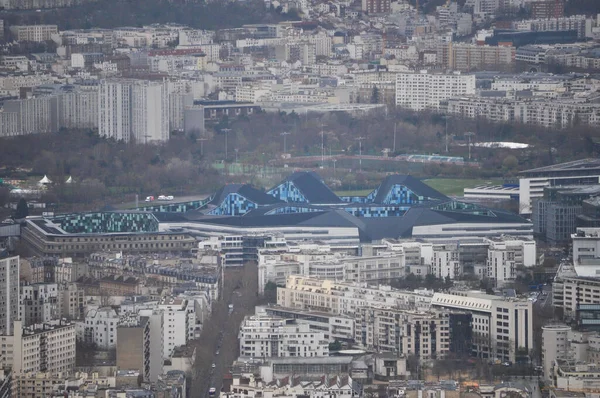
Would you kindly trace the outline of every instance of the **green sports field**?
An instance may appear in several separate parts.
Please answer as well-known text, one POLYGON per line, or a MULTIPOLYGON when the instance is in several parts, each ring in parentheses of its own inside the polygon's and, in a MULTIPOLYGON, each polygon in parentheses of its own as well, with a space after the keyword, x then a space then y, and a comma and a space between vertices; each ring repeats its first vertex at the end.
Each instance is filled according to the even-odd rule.
POLYGON ((501 185, 503 180, 495 179, 467 179, 435 178, 433 179, 429 179, 422 181, 424 182, 433 188, 448 196, 462 196, 464 188, 471 188, 480 185, 501 185))

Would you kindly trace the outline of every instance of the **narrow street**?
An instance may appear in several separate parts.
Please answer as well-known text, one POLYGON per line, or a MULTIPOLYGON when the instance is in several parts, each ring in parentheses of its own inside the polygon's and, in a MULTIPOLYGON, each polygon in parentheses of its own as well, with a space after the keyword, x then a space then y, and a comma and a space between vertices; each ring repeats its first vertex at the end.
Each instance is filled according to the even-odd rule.
POLYGON ((255 264, 248 264, 244 267, 225 269, 224 283, 221 301, 214 304, 211 320, 204 329, 197 343, 197 350, 190 396, 196 398, 207 398, 210 387, 216 388, 217 396, 221 388, 223 375, 227 373, 231 364, 239 355, 238 336, 239 326, 245 316, 253 313, 258 299, 257 290, 257 270, 255 264), (233 311, 229 310, 229 304, 233 304, 233 311))

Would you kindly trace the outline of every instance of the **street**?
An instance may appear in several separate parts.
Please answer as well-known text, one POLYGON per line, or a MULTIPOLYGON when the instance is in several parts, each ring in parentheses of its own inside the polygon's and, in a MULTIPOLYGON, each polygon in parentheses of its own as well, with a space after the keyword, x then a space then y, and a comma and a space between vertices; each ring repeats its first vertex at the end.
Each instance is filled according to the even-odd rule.
POLYGON ((257 274, 256 265, 249 264, 242 268, 231 268, 225 270, 222 299, 214 304, 212 317, 209 324, 205 327, 197 344, 197 353, 190 397, 207 398, 209 389, 214 386, 218 395, 221 389, 223 376, 229 371, 229 367, 239 354, 238 335, 239 326, 245 316, 253 313, 258 299, 257 292, 257 274), (233 304, 233 310, 229 311, 229 304, 233 304))

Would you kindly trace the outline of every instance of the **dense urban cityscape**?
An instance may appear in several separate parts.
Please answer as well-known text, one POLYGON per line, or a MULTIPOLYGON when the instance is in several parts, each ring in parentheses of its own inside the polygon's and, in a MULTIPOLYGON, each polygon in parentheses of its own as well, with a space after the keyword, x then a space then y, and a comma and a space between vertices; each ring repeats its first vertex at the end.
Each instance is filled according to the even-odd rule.
POLYGON ((600 393, 600 5, 596 0, 241 0, 226 1, 108 0, 0 0, 0 397, 185 398, 597 398, 600 393))

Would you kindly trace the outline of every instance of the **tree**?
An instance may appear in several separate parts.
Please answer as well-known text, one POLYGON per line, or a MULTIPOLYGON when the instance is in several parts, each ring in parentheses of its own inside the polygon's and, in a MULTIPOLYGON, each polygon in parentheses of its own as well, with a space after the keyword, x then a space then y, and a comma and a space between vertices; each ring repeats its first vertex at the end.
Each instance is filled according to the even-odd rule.
POLYGON ((340 342, 336 339, 335 341, 329 344, 329 351, 340 351, 342 348, 342 346, 340 342))
POLYGON ((270 281, 265 285, 264 292, 264 294, 265 298, 268 303, 276 303, 277 301, 277 286, 274 282, 270 281))
POLYGON ((375 84, 373 87, 371 98, 371 102, 372 104, 376 104, 379 103, 380 97, 380 95, 378 87, 375 84))
POLYGON ((0 186, 0 207, 4 207, 5 205, 9 203, 10 197, 10 189, 6 186, 0 186))
POLYGON ((25 199, 24 198, 20 198, 17 204, 15 215, 15 219, 22 219, 26 218, 29 214, 29 211, 27 203, 25 199))

